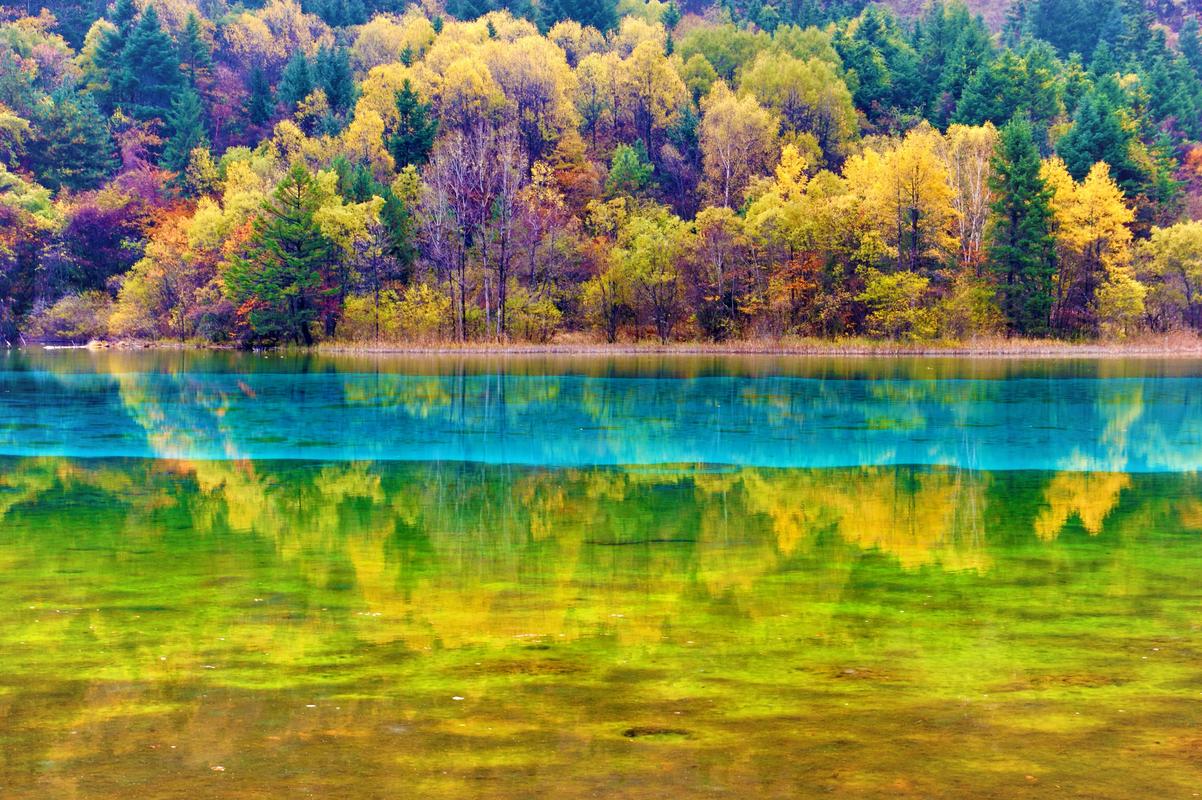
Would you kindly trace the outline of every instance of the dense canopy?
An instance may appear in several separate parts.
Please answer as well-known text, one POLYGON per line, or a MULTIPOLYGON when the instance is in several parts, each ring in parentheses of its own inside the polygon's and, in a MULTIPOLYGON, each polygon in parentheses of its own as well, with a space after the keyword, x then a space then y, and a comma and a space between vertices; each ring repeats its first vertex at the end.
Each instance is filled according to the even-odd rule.
POLYGON ((6 340, 173 339, 246 345, 331 341, 722 339, 791 336, 961 339, 997 335, 1122 338, 1144 332, 1202 328, 1202 41, 1197 18, 1173 4, 1120 0, 1019 0, 1010 4, 934 0, 914 14, 913 4, 825 0, 729 3, 644 1, 360 0, 116 0, 110 5, 52 0, 0 10, 0 338, 6 340))

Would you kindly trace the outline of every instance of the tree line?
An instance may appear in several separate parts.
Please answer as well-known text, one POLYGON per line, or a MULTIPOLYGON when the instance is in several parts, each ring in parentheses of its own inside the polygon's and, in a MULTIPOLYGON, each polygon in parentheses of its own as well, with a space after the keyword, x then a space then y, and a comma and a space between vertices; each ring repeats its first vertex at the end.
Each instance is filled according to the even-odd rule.
POLYGON ((257 8, 214 0, 117 0, 107 7, 61 1, 13 12, 0 27, 0 332, 5 340, 175 339, 251 345, 340 341, 507 340, 868 336, 904 340, 1006 335, 1111 338, 1202 326, 1197 294, 1202 275, 1202 42, 1194 16, 1155 15, 1141 0, 1022 0, 995 32, 961 2, 936 0, 915 20, 861 2, 679 4, 660 0, 405 3, 270 0, 257 8))

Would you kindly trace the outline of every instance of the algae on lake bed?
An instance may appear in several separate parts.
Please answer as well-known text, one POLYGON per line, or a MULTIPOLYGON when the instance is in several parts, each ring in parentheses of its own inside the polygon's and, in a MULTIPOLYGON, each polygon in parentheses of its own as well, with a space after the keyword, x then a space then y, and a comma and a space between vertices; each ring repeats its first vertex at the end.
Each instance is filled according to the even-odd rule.
POLYGON ((740 359, 376 360, 231 354, 45 353, 0 353, 0 797, 23 798, 501 798, 912 797, 1192 797, 1202 783, 1202 366, 1194 362, 1027 362, 740 359))
POLYGON ((482 464, 278 462, 23 458, 0 461, 0 792, 6 797, 481 797, 798 797, 826 792, 846 797, 1190 796, 1202 782, 1202 585, 1202 478, 1192 474, 981 472, 934 467, 807 469, 672 467, 551 469, 482 464))

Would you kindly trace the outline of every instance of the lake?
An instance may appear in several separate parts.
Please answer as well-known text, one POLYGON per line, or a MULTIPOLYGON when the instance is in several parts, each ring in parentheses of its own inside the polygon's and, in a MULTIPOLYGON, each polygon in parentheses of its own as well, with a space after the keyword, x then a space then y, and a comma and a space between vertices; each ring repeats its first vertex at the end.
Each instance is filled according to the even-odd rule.
POLYGON ((1186 360, 1005 360, 728 357, 328 357, 267 354, 29 350, 0 356, 0 798, 666 798, 1199 797, 1202 779, 1202 362, 1186 360))

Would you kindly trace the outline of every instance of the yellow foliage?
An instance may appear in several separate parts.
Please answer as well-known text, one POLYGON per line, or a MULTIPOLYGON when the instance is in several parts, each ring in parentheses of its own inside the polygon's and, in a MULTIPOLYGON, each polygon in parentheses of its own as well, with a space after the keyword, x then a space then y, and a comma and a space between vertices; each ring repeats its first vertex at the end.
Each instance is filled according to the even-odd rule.
POLYGON ((1117 505, 1121 492, 1131 486, 1131 475, 1124 473, 1063 472, 1054 476, 1043 494, 1045 505, 1035 520, 1035 534, 1044 541, 1055 539, 1071 517, 1077 517, 1090 535, 1099 535, 1106 517, 1117 505))
POLYGON ((354 117, 341 136, 340 151, 351 163, 367 165, 378 180, 383 180, 391 176, 395 169, 394 159, 384 146, 385 124, 381 116, 372 109, 357 109, 354 117))
POLYGON ((224 43, 234 57, 243 62, 264 68, 279 67, 298 51, 312 57, 320 47, 331 47, 334 42, 332 31, 318 16, 304 13, 296 0, 270 0, 256 12, 242 11, 221 29, 224 43))
POLYGON ((919 270, 927 261, 941 262, 958 248, 956 229, 958 214, 953 205, 953 192, 946 167, 939 155, 944 143, 940 134, 924 122, 892 147, 881 150, 870 147, 863 153, 848 160, 844 172, 853 193, 863 200, 865 211, 873 221, 881 238, 897 261, 899 269, 919 270))
MULTIPOLYGON (((396 95, 408 79, 416 92, 419 84, 413 70, 397 62, 372 68, 360 85, 360 94, 355 107, 355 116, 369 112, 373 113, 379 117, 387 127, 395 125, 398 119, 396 104, 396 95)), ((424 96, 423 100, 429 100, 428 96, 424 96)))
POLYGON ((429 46, 434 42, 436 35, 429 19, 417 7, 410 6, 402 17, 389 14, 378 14, 357 29, 355 39, 350 49, 352 61, 360 72, 367 72, 377 67, 401 62, 406 52, 415 61, 421 58, 429 46))
POLYGON ((738 97, 721 81, 714 85, 702 104, 702 117, 699 133, 705 175, 715 202, 730 207, 741 204, 744 190, 753 177, 767 172, 776 155, 778 123, 774 115, 759 105, 754 95, 748 94, 738 97))

